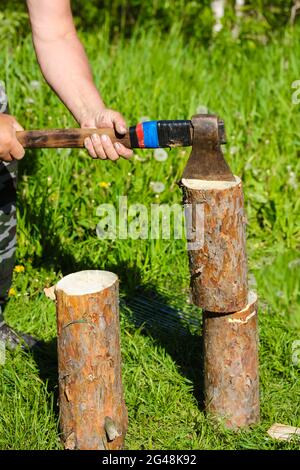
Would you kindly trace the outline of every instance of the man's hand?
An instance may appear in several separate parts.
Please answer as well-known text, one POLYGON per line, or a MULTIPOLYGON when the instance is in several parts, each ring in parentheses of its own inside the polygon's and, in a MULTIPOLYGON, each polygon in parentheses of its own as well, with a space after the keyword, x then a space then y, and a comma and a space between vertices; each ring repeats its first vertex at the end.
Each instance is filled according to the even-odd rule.
MULTIPOLYGON (((110 138, 106 135, 98 136, 97 134, 93 134, 90 138, 86 138, 84 144, 90 155, 93 158, 116 160, 121 156, 127 159, 131 157, 133 152, 120 143, 112 143, 110 138)), ((81 124, 81 127, 86 128, 113 128, 120 134, 125 134, 127 130, 125 121, 121 114, 115 111, 108 109, 104 109, 91 118, 84 119, 81 124)))
POLYGON ((25 151, 21 144, 18 141, 16 135, 16 131, 20 131, 24 130, 20 124, 16 120, 13 116, 2 114, 0 114, 0 160, 7 162, 15 160, 19 160, 23 158, 25 151))

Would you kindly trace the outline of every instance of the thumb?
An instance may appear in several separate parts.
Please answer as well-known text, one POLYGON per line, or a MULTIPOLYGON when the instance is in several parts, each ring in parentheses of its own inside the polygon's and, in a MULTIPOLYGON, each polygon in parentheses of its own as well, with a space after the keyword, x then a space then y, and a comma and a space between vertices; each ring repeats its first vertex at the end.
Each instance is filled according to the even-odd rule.
POLYGON ((112 117, 112 121, 117 132, 121 134, 125 134, 127 132, 127 128, 126 123, 123 117, 118 113, 114 113, 114 114, 112 117))
POLYGON ((13 126, 15 130, 16 131, 24 131, 24 128, 16 121, 13 122, 13 126))

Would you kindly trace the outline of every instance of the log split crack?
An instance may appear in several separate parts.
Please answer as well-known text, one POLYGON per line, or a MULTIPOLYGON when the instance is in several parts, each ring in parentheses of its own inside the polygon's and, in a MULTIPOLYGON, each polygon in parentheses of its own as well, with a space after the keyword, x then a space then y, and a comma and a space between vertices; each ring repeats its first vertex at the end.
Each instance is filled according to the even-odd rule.
POLYGON ((64 329, 68 327, 73 324, 79 324, 77 323, 81 324, 79 323, 83 324, 81 323, 90 324, 92 327, 93 325, 85 319, 81 319, 79 320, 75 320, 68 323, 61 328, 64 329))

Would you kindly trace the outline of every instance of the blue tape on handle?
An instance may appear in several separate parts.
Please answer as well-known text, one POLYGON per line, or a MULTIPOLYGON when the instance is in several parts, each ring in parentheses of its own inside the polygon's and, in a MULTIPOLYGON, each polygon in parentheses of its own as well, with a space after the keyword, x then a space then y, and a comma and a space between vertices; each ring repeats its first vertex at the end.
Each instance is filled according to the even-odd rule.
POLYGON ((157 125, 157 121, 148 121, 142 123, 144 134, 144 147, 147 148, 158 148, 160 147, 158 137, 157 125))

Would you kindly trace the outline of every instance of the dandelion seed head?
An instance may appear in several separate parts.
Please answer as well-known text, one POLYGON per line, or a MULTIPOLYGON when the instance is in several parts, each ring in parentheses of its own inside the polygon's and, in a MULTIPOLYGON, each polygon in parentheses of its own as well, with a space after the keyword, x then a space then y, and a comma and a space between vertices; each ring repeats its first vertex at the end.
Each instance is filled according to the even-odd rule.
POLYGON ((231 148, 230 146, 230 154, 233 155, 237 154, 239 150, 240 149, 236 146, 232 146, 231 148))
POLYGON ((35 100, 34 99, 30 97, 26 97, 24 100, 24 103, 30 105, 30 104, 34 104, 35 102, 35 100))
POLYGON ((148 116, 144 116, 140 117, 138 122, 141 123, 146 122, 151 120, 152 119, 148 116))
POLYGON ((208 114, 208 107, 205 105, 199 105, 196 109, 196 113, 199 114, 208 114))
POLYGON ((143 158, 136 154, 133 155, 134 159, 140 162, 145 162, 148 160, 145 158, 143 158))
POLYGON ((37 89, 40 88, 40 82, 36 80, 32 80, 30 83, 30 87, 33 89, 37 89))
POLYGON ((154 150, 154 157, 156 161, 163 162, 167 160, 168 158, 168 154, 165 150, 161 148, 158 148, 154 150))
POLYGON ((297 258, 293 260, 288 263, 288 268, 291 269, 295 268, 299 266, 300 266, 300 258, 297 258))
POLYGON ((165 187, 164 183, 160 182, 156 182, 152 181, 151 183, 150 181, 150 187, 154 193, 158 194, 162 193, 165 189, 165 187))

